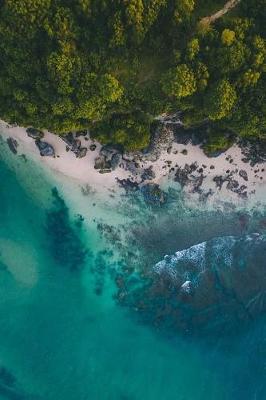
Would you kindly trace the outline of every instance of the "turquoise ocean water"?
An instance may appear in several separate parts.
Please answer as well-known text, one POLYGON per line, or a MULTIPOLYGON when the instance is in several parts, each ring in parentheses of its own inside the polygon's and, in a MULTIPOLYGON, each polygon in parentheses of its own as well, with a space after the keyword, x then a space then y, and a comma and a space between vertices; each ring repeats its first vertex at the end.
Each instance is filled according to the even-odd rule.
MULTIPOLYGON (((116 300, 117 268, 127 274, 135 268, 144 273, 166 255, 217 236, 242 234, 244 213, 229 207, 223 212, 189 208, 184 204, 181 194, 170 193, 169 203, 166 209, 152 210, 139 199, 111 197, 95 204, 94 194, 82 192, 76 185, 77 195, 67 196, 67 184, 61 186, 59 181, 49 176, 31 161, 8 153, 2 142, 0 161, 0 399, 91 400, 246 400, 266 398, 266 323, 263 316, 253 321, 248 328, 224 338, 218 335, 210 341, 195 337, 186 338, 178 332, 161 332, 157 327, 138 319, 130 307, 121 307, 116 300)), ((256 231, 263 215, 255 210, 246 216, 245 230, 256 231)))

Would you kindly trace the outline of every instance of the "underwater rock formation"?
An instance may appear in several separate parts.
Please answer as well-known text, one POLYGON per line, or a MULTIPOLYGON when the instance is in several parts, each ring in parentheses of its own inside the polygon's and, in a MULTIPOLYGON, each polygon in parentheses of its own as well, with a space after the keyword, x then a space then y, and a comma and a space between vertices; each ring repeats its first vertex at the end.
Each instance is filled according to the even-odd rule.
POLYGON ((198 244, 169 256, 165 256, 163 260, 156 264, 149 275, 139 280, 137 285, 129 288, 123 288, 123 293, 119 293, 118 298, 122 304, 132 307, 138 314, 140 318, 161 328, 170 328, 188 334, 195 334, 217 332, 224 334, 233 333, 237 327, 241 327, 266 311, 266 237, 257 233, 240 237, 229 236, 216 238, 209 241, 198 244))

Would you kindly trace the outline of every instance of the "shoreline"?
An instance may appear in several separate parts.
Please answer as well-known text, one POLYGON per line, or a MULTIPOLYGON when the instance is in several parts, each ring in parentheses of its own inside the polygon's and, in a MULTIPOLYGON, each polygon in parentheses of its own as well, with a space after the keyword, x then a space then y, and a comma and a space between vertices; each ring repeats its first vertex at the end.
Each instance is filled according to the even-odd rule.
MULTIPOLYGON (((117 189, 137 187, 149 184, 158 185, 163 191, 172 186, 183 190, 189 200, 204 202, 211 204, 218 203, 222 201, 249 206, 264 203, 266 198, 266 163, 252 165, 246 161, 240 147, 235 144, 225 152, 214 158, 206 156, 199 145, 183 144, 174 141, 170 148, 162 150, 159 157, 156 161, 148 161, 150 157, 130 154, 120 154, 116 155, 117 161, 114 169, 95 168, 96 162, 106 163, 106 146, 101 145, 87 136, 79 136, 80 145, 87 148, 85 157, 77 158, 66 142, 58 136, 45 130, 43 140, 53 146, 55 157, 41 156, 33 138, 28 136, 25 128, 19 127, 12 127, 1 120, 0 125, 1 135, 5 141, 10 137, 17 142, 17 149, 18 155, 25 154, 38 161, 52 172, 73 180, 93 191, 103 194, 117 189)), ((117 153, 110 153, 112 157, 117 153)))

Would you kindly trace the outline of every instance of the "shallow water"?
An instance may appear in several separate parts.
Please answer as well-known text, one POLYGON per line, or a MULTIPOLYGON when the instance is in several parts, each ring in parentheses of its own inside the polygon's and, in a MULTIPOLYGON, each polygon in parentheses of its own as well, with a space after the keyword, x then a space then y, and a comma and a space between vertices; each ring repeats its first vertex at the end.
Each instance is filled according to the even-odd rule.
POLYGON ((217 336, 210 342, 194 337, 186 338, 178 332, 168 334, 136 317, 132 309, 119 306, 114 297, 117 290, 114 279, 118 269, 129 275, 128 269, 144 274, 167 253, 171 253, 216 236, 236 235, 261 229, 259 223, 264 213, 249 213, 243 224, 242 211, 232 209, 224 213, 186 206, 180 194, 164 209, 149 209, 137 196, 129 198, 116 195, 96 204, 92 194, 83 195, 77 185, 72 187, 49 176, 30 160, 25 160, 2 151, 0 159, 0 393, 0 399, 94 400, 169 400, 189 400, 212 399, 219 400, 266 399, 266 322, 261 316, 242 332, 225 338, 217 336), (84 221, 78 216, 79 212, 84 217, 84 221))

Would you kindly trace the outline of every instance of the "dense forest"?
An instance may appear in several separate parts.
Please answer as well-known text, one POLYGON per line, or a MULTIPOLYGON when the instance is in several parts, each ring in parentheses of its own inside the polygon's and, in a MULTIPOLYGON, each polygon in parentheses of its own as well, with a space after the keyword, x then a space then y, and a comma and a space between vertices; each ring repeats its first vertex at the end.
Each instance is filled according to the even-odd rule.
POLYGON ((94 136, 104 143, 110 142, 122 144, 126 149, 136 150, 147 147, 150 136, 150 126, 156 116, 166 112, 180 111, 185 125, 189 127, 208 121, 210 126, 208 142, 213 147, 224 146, 227 131, 242 137, 266 138, 266 38, 266 0, 242 0, 220 18, 207 18, 225 7, 226 0, 0 0, 0 117, 7 122, 47 129, 60 134, 89 128, 94 136))

